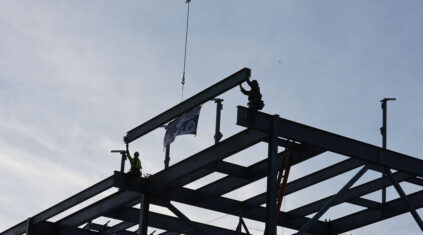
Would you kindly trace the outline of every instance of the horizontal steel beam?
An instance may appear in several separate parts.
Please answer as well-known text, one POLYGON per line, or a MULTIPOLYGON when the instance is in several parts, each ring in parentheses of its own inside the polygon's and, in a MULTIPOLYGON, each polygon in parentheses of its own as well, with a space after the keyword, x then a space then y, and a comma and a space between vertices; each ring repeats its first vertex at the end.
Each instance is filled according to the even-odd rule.
POLYGON ((46 221, 42 221, 33 226, 31 230, 30 235, 100 235, 101 233, 96 231, 92 231, 87 229, 83 229, 76 227, 67 227, 61 226, 55 223, 46 221))
MULTIPOLYGON (((368 162, 419 176, 423 176, 423 160, 411 157, 403 154, 388 150, 379 147, 355 140, 339 135, 308 126, 281 118, 279 118, 279 136, 289 139, 318 146, 333 152, 368 162)), ((252 111, 244 107, 238 106, 237 124, 241 126, 252 128, 270 133, 272 115, 267 114, 262 112, 252 111)))
POLYGON ((129 143, 157 128, 167 123, 183 113, 192 109, 204 103, 238 85, 244 82, 249 78, 251 74, 251 69, 245 68, 228 77, 204 90, 197 94, 173 107, 148 121, 133 129, 127 132, 126 136, 124 138, 125 143, 129 143))
MULTIPOLYGON (((174 191, 164 193, 161 191, 154 191, 150 190, 149 192, 151 196, 151 203, 159 205, 163 200, 169 200, 215 211, 228 214, 235 216, 239 216, 239 211, 243 209, 243 217, 249 219, 265 222, 265 208, 260 207, 246 208, 242 202, 235 200, 214 195, 210 195, 185 188, 181 188, 174 191), (207 198, 207 200, 198 200, 202 198, 207 198)), ((282 213, 279 217, 278 225, 293 229, 300 229, 302 225, 309 220, 306 218, 297 218, 299 217, 292 218, 286 215, 286 213, 282 213)), ((136 182, 128 182, 125 184, 116 184, 115 186, 126 190, 130 190, 141 193, 145 192, 142 186, 142 181, 138 187, 136 182)), ((318 233, 326 232, 328 228, 327 225, 321 222, 316 222, 316 226, 311 229, 318 233)), ((119 172, 115 172, 115 178, 121 178, 125 176, 119 172)), ((115 182, 123 182, 123 180, 115 180, 115 182)))
POLYGON ((358 198, 354 198, 347 201, 348 203, 363 207, 368 208, 379 210, 382 208, 382 204, 378 202, 363 198, 357 197, 358 198))
POLYGON ((124 235, 120 233, 126 232, 124 230, 133 226, 135 224, 128 222, 122 222, 106 229, 103 233, 104 234, 113 234, 124 235))
POLYGON ((107 197, 95 203, 72 214, 58 221, 57 220, 57 224, 68 227, 78 226, 111 210, 135 200, 139 200, 139 194, 134 192, 128 191, 120 191, 107 197))
MULTIPOLYGON (((402 198, 400 198, 387 202, 384 206, 384 214, 380 210, 370 209, 363 210, 347 216, 331 221, 332 228, 339 233, 343 233, 377 222, 397 216, 408 212, 408 209, 404 202, 402 198)), ((423 190, 421 191, 407 195, 408 200, 413 204, 415 208, 423 208, 423 190)))
POLYGON ((423 186, 423 180, 419 178, 415 177, 411 178, 410 178, 406 180, 407 182, 421 186, 423 186))
MULTIPOLYGON (((149 212, 149 226, 160 229, 186 234, 195 234, 194 229, 187 226, 186 222, 178 218, 173 217, 153 212, 149 212)), ((139 210, 134 208, 124 208, 116 212, 108 213, 106 216, 111 218, 134 223, 134 226, 138 220, 139 210)), ((223 228, 205 224, 193 221, 191 221, 192 224, 200 229, 206 233, 210 235, 215 234, 236 234, 235 231, 223 228)))
MULTIPOLYGON (((364 162, 359 160, 353 159, 348 159, 338 163, 315 172, 298 179, 287 184, 285 191, 285 196, 303 189, 331 178, 337 176, 346 172, 354 169, 364 164, 364 162)), ((244 201, 246 205, 257 206, 264 204, 266 200, 266 192, 251 198, 244 201)))
MULTIPOLYGON (((348 191, 344 193, 342 199, 338 200, 332 204, 333 206, 338 205, 342 203, 347 202, 351 199, 363 196, 373 192, 389 186, 392 184, 388 177, 382 177, 384 178, 379 178, 349 189, 348 191)), ((314 202, 292 210, 287 212, 293 216, 298 216, 303 217, 319 211, 321 207, 327 203, 334 195, 332 195, 314 202)), ((409 177, 409 175, 405 173, 401 172, 397 172, 392 175, 399 182, 403 181, 409 177)))
MULTIPOLYGON (((248 176, 250 177, 242 178, 230 175, 209 184, 202 187, 198 189, 199 192, 208 195, 222 195, 236 189, 267 176, 267 168, 268 160, 267 158, 263 160, 252 165, 247 168, 248 176)), ((294 157, 293 155, 292 165, 295 165, 313 157, 324 152, 325 151, 319 148, 314 148, 310 146, 301 146, 303 147, 301 151, 293 151, 294 157)), ((276 161, 276 165, 280 166, 282 162, 283 156, 286 153, 280 152, 276 161)))
POLYGON ((206 167, 213 163, 218 162, 227 157, 258 143, 268 136, 267 134, 254 130, 247 132, 248 131, 243 131, 216 144, 166 169, 157 173, 149 178, 149 190, 156 191, 168 187, 171 182, 177 182, 177 180, 191 173, 206 167))
MULTIPOLYGON (((31 218, 31 223, 34 225, 38 223, 46 220, 74 206, 102 192, 112 187, 113 185, 113 177, 111 176, 92 186, 59 203, 52 207, 36 215, 31 218)), ((1 235, 13 235, 24 234, 26 227, 26 220, 17 225, 1 233, 1 235)))
MULTIPOLYGON (((169 189, 170 190, 175 189, 190 183, 211 173, 216 172, 222 173, 231 176, 248 179, 251 178, 251 174, 247 172, 250 169, 245 167, 234 164, 227 162, 221 161, 212 164, 203 169, 193 172, 173 182, 169 189)), ((295 149, 303 151, 307 151, 307 148, 300 144, 291 142, 284 140, 279 139, 278 142, 280 146, 289 147, 292 149, 295 149)), ((266 142, 267 138, 262 141, 266 142)))
MULTIPOLYGON (((93 223, 92 222, 89 226, 90 231, 91 230, 94 230, 99 232, 103 232, 100 234, 109 234, 126 235, 138 235, 138 233, 124 230, 120 230, 116 232, 112 233, 107 232, 105 231, 109 231, 109 230, 114 227, 111 227, 99 224, 93 223)), ((131 228, 134 224, 131 223, 131 228)), ((126 223, 128 222, 124 222, 122 223, 126 223)))

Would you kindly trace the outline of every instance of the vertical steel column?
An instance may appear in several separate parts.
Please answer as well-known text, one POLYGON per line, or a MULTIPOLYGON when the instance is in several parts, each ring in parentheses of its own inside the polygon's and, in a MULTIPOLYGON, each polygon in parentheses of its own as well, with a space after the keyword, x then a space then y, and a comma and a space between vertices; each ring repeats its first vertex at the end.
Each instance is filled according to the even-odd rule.
POLYGON ((386 170, 387 174, 394 186, 396 190, 401 197, 405 202, 412 215, 423 233, 423 222, 422 220, 416 211, 414 207, 409 201, 407 198, 405 193, 401 187, 392 175, 391 171, 390 170, 386 170))
POLYGON ((358 173, 335 195, 320 209, 320 211, 315 214, 312 219, 311 219, 301 228, 297 234, 300 235, 305 234, 305 233, 322 215, 345 193, 358 179, 368 170, 369 166, 365 165, 366 166, 362 167, 358 173))
POLYGON ((25 234, 27 235, 31 235, 31 225, 32 223, 31 218, 28 218, 26 222, 26 230, 25 234))
POLYGON ((121 167, 120 172, 124 173, 125 166, 126 154, 125 152, 121 152, 121 167))
POLYGON ((220 131, 221 112, 221 111, 223 108, 222 101, 224 100, 220 98, 214 98, 213 100, 215 101, 216 105, 216 123, 214 139, 215 139, 215 144, 219 143, 220 140, 223 136, 221 132, 220 131))
MULTIPOLYGON (((165 159, 164 161, 165 169, 169 167, 170 159, 170 143, 166 146, 165 153, 165 159)), ((160 127, 162 127, 166 129, 167 129, 168 125, 163 125, 160 127)))
POLYGON ((143 194, 141 194, 140 201, 140 205, 139 224, 139 235, 147 235, 148 222, 149 208, 149 199, 147 195, 143 194))
MULTIPOLYGON (((380 129, 382 137, 382 148, 386 149, 386 145, 387 129, 387 101, 394 101, 397 99, 395 98, 383 98, 381 101, 381 106, 383 113, 383 125, 380 129)), ((385 205, 386 201, 386 187, 382 188, 382 206, 385 205)), ((382 177, 386 177, 387 175, 385 171, 382 173, 382 177)))
POLYGON ((165 169, 169 167, 170 157, 170 145, 169 143, 166 147, 165 158, 164 162, 165 166, 165 169))
POLYGON ((276 185, 277 183, 276 178, 277 172, 276 163, 276 159, 278 151, 278 130, 279 126, 278 124, 279 116, 274 114, 272 122, 272 130, 269 137, 268 152, 267 180, 266 208, 266 222, 265 235, 276 235, 276 222, 275 218, 276 214, 276 185))

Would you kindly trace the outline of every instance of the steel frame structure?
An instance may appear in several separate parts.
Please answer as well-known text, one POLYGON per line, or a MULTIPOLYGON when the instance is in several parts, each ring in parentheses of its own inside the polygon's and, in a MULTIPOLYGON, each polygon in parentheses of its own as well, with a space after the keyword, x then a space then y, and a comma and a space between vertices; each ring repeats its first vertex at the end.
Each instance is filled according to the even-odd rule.
MULTIPOLYGON (((277 116, 255 111, 239 106, 237 110, 237 124, 246 129, 211 146, 147 178, 134 178, 122 172, 116 172, 111 176, 52 207, 28 219, 1 233, 1 235, 77 234, 120 234, 125 235, 138 234, 147 235, 147 226, 167 230, 163 234, 247 234, 248 230, 242 218, 260 221, 266 224, 266 234, 275 235, 277 226, 281 226, 297 230, 299 234, 340 234, 405 213, 410 212, 423 232, 422 222, 415 209, 423 207, 423 190, 407 195, 398 183, 405 182, 423 186, 423 161, 412 157, 281 118, 277 116), (326 152, 332 152, 346 156, 347 159, 299 178, 287 184, 285 194, 291 194, 354 169, 361 168, 355 176, 334 195, 315 201, 309 202, 303 206, 289 211, 281 211, 276 222, 275 216, 276 200, 276 173, 283 159, 284 152, 278 152, 278 146, 288 148, 292 155, 292 165, 298 164, 326 152), (240 217, 238 226, 234 225, 233 230, 192 221, 171 203, 176 202, 240 217), (247 167, 227 162, 223 159, 261 142, 266 142, 268 146, 267 158, 247 167), (267 178, 267 188, 265 192, 243 201, 228 198, 221 196, 263 178, 267 178), (319 221, 320 216, 332 207, 344 203, 358 205, 366 209, 329 221, 319 221), (55 222, 48 221, 53 217, 111 188, 118 188, 118 191, 81 209, 55 222), (363 198, 363 196, 393 185, 402 197, 382 203, 363 198), (224 173, 228 175, 193 191, 183 186, 214 172, 224 173), (385 173, 386 176, 351 187, 368 170, 385 173), (100 217, 116 219, 122 222, 112 226, 97 224, 90 221, 100 217), (176 217, 153 212, 149 210, 149 205, 158 205, 168 208, 176 217), (139 224, 139 233, 126 229, 139 224), (140 209, 134 208, 139 203, 140 209), (241 225, 246 232, 241 232, 241 225), (306 217, 316 213, 312 218, 306 217)), ((145 123, 127 133, 125 142, 131 142, 166 123, 182 113, 210 100, 250 78, 250 70, 245 68, 145 123)))

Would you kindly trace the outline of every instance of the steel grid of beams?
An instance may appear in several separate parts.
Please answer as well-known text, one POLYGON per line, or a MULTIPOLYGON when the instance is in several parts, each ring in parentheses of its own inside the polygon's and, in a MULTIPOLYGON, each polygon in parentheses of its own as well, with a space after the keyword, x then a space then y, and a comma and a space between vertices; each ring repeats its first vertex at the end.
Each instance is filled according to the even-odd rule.
MULTIPOLYGON (((145 235, 147 226, 168 231, 161 234, 247 234, 236 232, 237 224, 231 229, 200 223, 189 218, 171 203, 176 202, 222 213, 262 222, 266 224, 267 234, 275 235, 277 225, 304 232, 308 234, 338 234, 349 231, 423 207, 423 190, 389 201, 384 204, 361 197, 392 185, 398 188, 398 182, 408 182, 421 186, 423 173, 423 161, 418 159, 284 119, 274 115, 252 111, 244 107, 238 107, 238 115, 237 124, 248 128, 187 158, 180 162, 147 178, 133 178, 126 174, 119 172, 87 189, 1 233, 1 235, 24 234, 32 235, 47 234, 138 234, 127 229, 140 224, 144 224, 139 234, 145 235), (264 207, 260 206, 276 199, 276 184, 273 183, 276 170, 283 160, 284 152, 276 153, 278 145, 288 147, 293 154, 293 165, 306 161, 325 152, 334 152, 350 158, 316 171, 288 183, 286 187, 286 195, 293 194, 301 190, 355 169, 362 168, 380 172, 396 170, 393 174, 351 187, 352 183, 345 185, 337 194, 315 201, 308 202, 302 206, 289 211, 281 211, 278 220, 274 222, 273 205, 264 207), (268 157, 247 167, 225 162, 224 159, 261 142, 269 143, 268 157), (329 222, 305 217, 315 213, 322 213, 329 208, 343 203, 348 203, 364 207, 361 211, 345 215, 329 222), (267 191, 242 201, 223 197, 225 194, 264 178, 268 180, 267 191), (111 188, 116 188, 120 190, 55 222, 47 220, 111 188), (184 186, 214 172, 219 172, 228 175, 195 190, 186 188, 184 186), (166 207, 176 216, 171 216, 153 212, 148 210, 150 204, 166 207), (90 222, 100 217, 115 219, 122 221, 114 226, 103 225, 90 222), (141 209, 133 208, 142 201, 141 209)), ((158 127, 180 113, 204 102, 246 80, 249 76, 249 69, 243 69, 214 86, 194 97, 190 101, 173 108, 129 132, 127 143, 158 127)), ((359 174, 353 181, 359 179, 359 174)))

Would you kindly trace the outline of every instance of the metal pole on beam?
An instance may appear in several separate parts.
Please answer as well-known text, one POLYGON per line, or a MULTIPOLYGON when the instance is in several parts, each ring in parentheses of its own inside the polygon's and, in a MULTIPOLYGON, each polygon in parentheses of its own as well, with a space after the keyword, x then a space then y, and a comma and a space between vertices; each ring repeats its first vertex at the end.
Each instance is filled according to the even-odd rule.
POLYGON ((31 235, 31 229, 32 219, 30 218, 28 218, 26 222, 26 230, 25 234, 27 235, 31 235))
POLYGON ((125 162, 127 157, 126 158, 126 153, 121 153, 121 172, 124 173, 125 166, 125 162))
POLYGON ((121 155, 121 163, 120 172, 124 173, 125 164, 126 156, 126 151, 124 150, 111 150, 111 153, 120 153, 121 155))
POLYGON ((266 207, 266 222, 265 235, 276 235, 276 222, 275 218, 276 214, 276 185, 277 183, 276 178, 277 170, 276 165, 276 161, 278 150, 278 131, 279 127, 278 123, 279 117, 278 115, 274 115, 272 121, 272 130, 269 136, 268 151, 267 181, 266 207))
POLYGON ((312 219, 311 219, 299 230, 298 235, 303 235, 332 205, 351 187, 367 170, 368 170, 369 166, 368 164, 363 167, 360 170, 339 192, 335 195, 322 207, 320 211, 315 214, 312 219))
MULTIPOLYGON (((380 101, 381 103, 381 107, 383 111, 383 125, 380 129, 382 137, 382 148, 385 149, 386 149, 387 130, 387 102, 390 101, 394 101, 397 99, 395 98, 384 98, 380 101)), ((382 207, 386 202, 386 189, 385 186, 382 190, 382 207)), ((385 173, 386 172, 382 173, 382 177, 386 177, 388 175, 385 173)))
MULTIPOLYGON (((170 159, 170 143, 166 146, 165 151, 165 159, 164 161, 165 169, 169 167, 170 159)), ((167 130, 168 125, 162 125, 161 127, 165 128, 167 130)))
POLYGON ((405 193, 399 184, 392 175, 391 171, 390 170, 386 170, 387 174, 394 186, 396 190, 405 202, 410 212, 416 221, 422 232, 423 232, 423 222, 422 220, 416 211, 414 207, 409 201, 405 193))
POLYGON ((149 210, 149 199, 147 195, 143 194, 141 194, 140 201, 140 206, 139 223, 139 227, 138 232, 139 230, 139 235, 147 235, 148 222, 149 210))
POLYGON ((223 108, 222 101, 224 100, 220 98, 214 98, 213 100, 215 101, 216 105, 216 123, 214 139, 215 139, 215 144, 219 143, 220 140, 223 136, 221 132, 220 131, 221 112, 221 111, 223 108))
POLYGON ((164 162, 165 166, 165 169, 169 167, 170 157, 170 145, 169 143, 166 147, 165 154, 165 158, 164 162))

